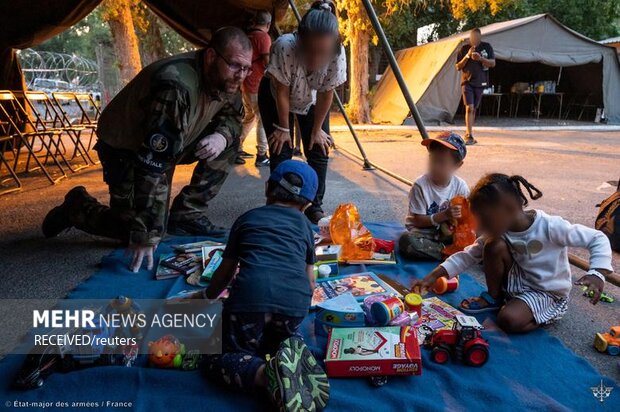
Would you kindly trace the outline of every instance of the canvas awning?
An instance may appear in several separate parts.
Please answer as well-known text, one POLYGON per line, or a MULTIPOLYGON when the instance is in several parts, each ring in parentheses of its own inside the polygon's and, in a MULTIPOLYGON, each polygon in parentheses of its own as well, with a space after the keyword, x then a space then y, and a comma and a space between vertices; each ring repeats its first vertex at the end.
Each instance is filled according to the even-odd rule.
MULTIPOLYGON (((99 4, 102 0, 36 0, 20 1, 0 1, 0 15, 3 19, 0 31, 0 89, 18 90, 23 88, 23 78, 16 55, 16 50, 35 46, 71 27, 85 17, 99 4)), ((229 25, 246 26, 255 10, 270 10, 276 15, 276 19, 283 16, 288 6, 287 0, 230 0, 208 1, 182 0, 143 0, 147 5, 168 24, 192 43, 203 47, 208 41, 213 31, 220 27, 229 25)))
MULTIPOLYGON (((596 42, 566 27, 547 13, 489 25, 481 28, 483 38, 493 46, 497 59, 518 63, 536 62, 551 66, 568 67, 602 62, 603 72, 602 79, 603 101, 608 121, 612 123, 620 123, 620 65, 614 49, 596 42)), ((447 121, 453 118, 460 102, 460 74, 454 67, 459 50, 469 37, 469 32, 465 32, 423 45, 399 51, 396 55, 399 64, 422 118, 426 121, 447 121)), ((378 84, 371 100, 371 118, 374 123, 402 124, 410 112, 390 68, 388 68, 378 84)))

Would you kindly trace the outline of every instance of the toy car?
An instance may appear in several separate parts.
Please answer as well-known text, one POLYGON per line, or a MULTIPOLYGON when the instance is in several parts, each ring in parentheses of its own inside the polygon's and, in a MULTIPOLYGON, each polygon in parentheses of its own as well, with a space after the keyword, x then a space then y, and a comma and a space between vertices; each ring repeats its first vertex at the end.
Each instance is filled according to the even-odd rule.
POLYGON ((610 355, 616 356, 620 354, 620 326, 612 326, 609 333, 596 333, 594 341, 594 346, 599 352, 603 353, 607 353, 610 355))
POLYGON ((395 243, 394 241, 391 241, 374 238, 375 248, 375 253, 386 254, 390 254, 393 252, 395 243))
POLYGON ((40 354, 31 354, 27 355, 14 381, 14 386, 19 389, 33 389, 41 387, 44 383, 45 379, 52 373, 56 371, 59 365, 60 358, 55 347, 49 346, 40 354))
POLYGON ((458 360, 463 362, 471 366, 479 367, 485 364, 488 360, 489 355, 488 342, 482 338, 480 331, 483 327, 479 323, 473 316, 457 315, 454 325, 452 330, 440 330, 435 332, 427 338, 426 346, 432 347, 431 358, 435 363, 443 364, 447 362, 451 355, 458 360))

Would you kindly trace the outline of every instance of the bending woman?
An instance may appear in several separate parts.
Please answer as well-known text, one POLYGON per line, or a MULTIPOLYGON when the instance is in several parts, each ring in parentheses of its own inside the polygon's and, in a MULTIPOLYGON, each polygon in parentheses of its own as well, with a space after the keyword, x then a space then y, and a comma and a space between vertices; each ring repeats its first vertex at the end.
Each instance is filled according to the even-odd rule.
POLYGON ((293 149, 292 132, 296 116, 299 126, 305 155, 308 163, 316 172, 319 178, 318 191, 313 203, 305 212, 309 220, 314 223, 324 216, 321 206, 325 190, 329 148, 334 145, 329 132, 329 113, 335 88, 346 81, 346 61, 344 49, 341 43, 335 11, 335 6, 329 1, 315 1, 302 19, 297 32, 283 35, 274 42, 266 75, 260 85, 258 99, 260 113, 268 139, 272 171, 282 162, 292 157, 293 149))

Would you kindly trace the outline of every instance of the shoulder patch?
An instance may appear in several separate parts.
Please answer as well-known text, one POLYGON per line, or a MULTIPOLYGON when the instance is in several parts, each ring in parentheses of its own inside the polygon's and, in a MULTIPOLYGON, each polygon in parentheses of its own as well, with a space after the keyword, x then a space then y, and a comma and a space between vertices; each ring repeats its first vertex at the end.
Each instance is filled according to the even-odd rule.
POLYGON ((149 144, 151 149, 155 152, 160 153, 164 152, 168 149, 169 145, 168 138, 160 133, 154 133, 150 138, 149 144))

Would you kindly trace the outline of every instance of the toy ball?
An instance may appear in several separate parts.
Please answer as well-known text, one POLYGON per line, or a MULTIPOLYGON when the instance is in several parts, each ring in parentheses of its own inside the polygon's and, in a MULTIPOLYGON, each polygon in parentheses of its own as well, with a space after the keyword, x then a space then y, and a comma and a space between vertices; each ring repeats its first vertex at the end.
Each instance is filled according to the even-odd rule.
POLYGON ((181 366, 184 353, 184 345, 181 344, 177 338, 172 335, 166 335, 153 342, 149 342, 149 361, 150 365, 160 368, 177 368, 181 366))

